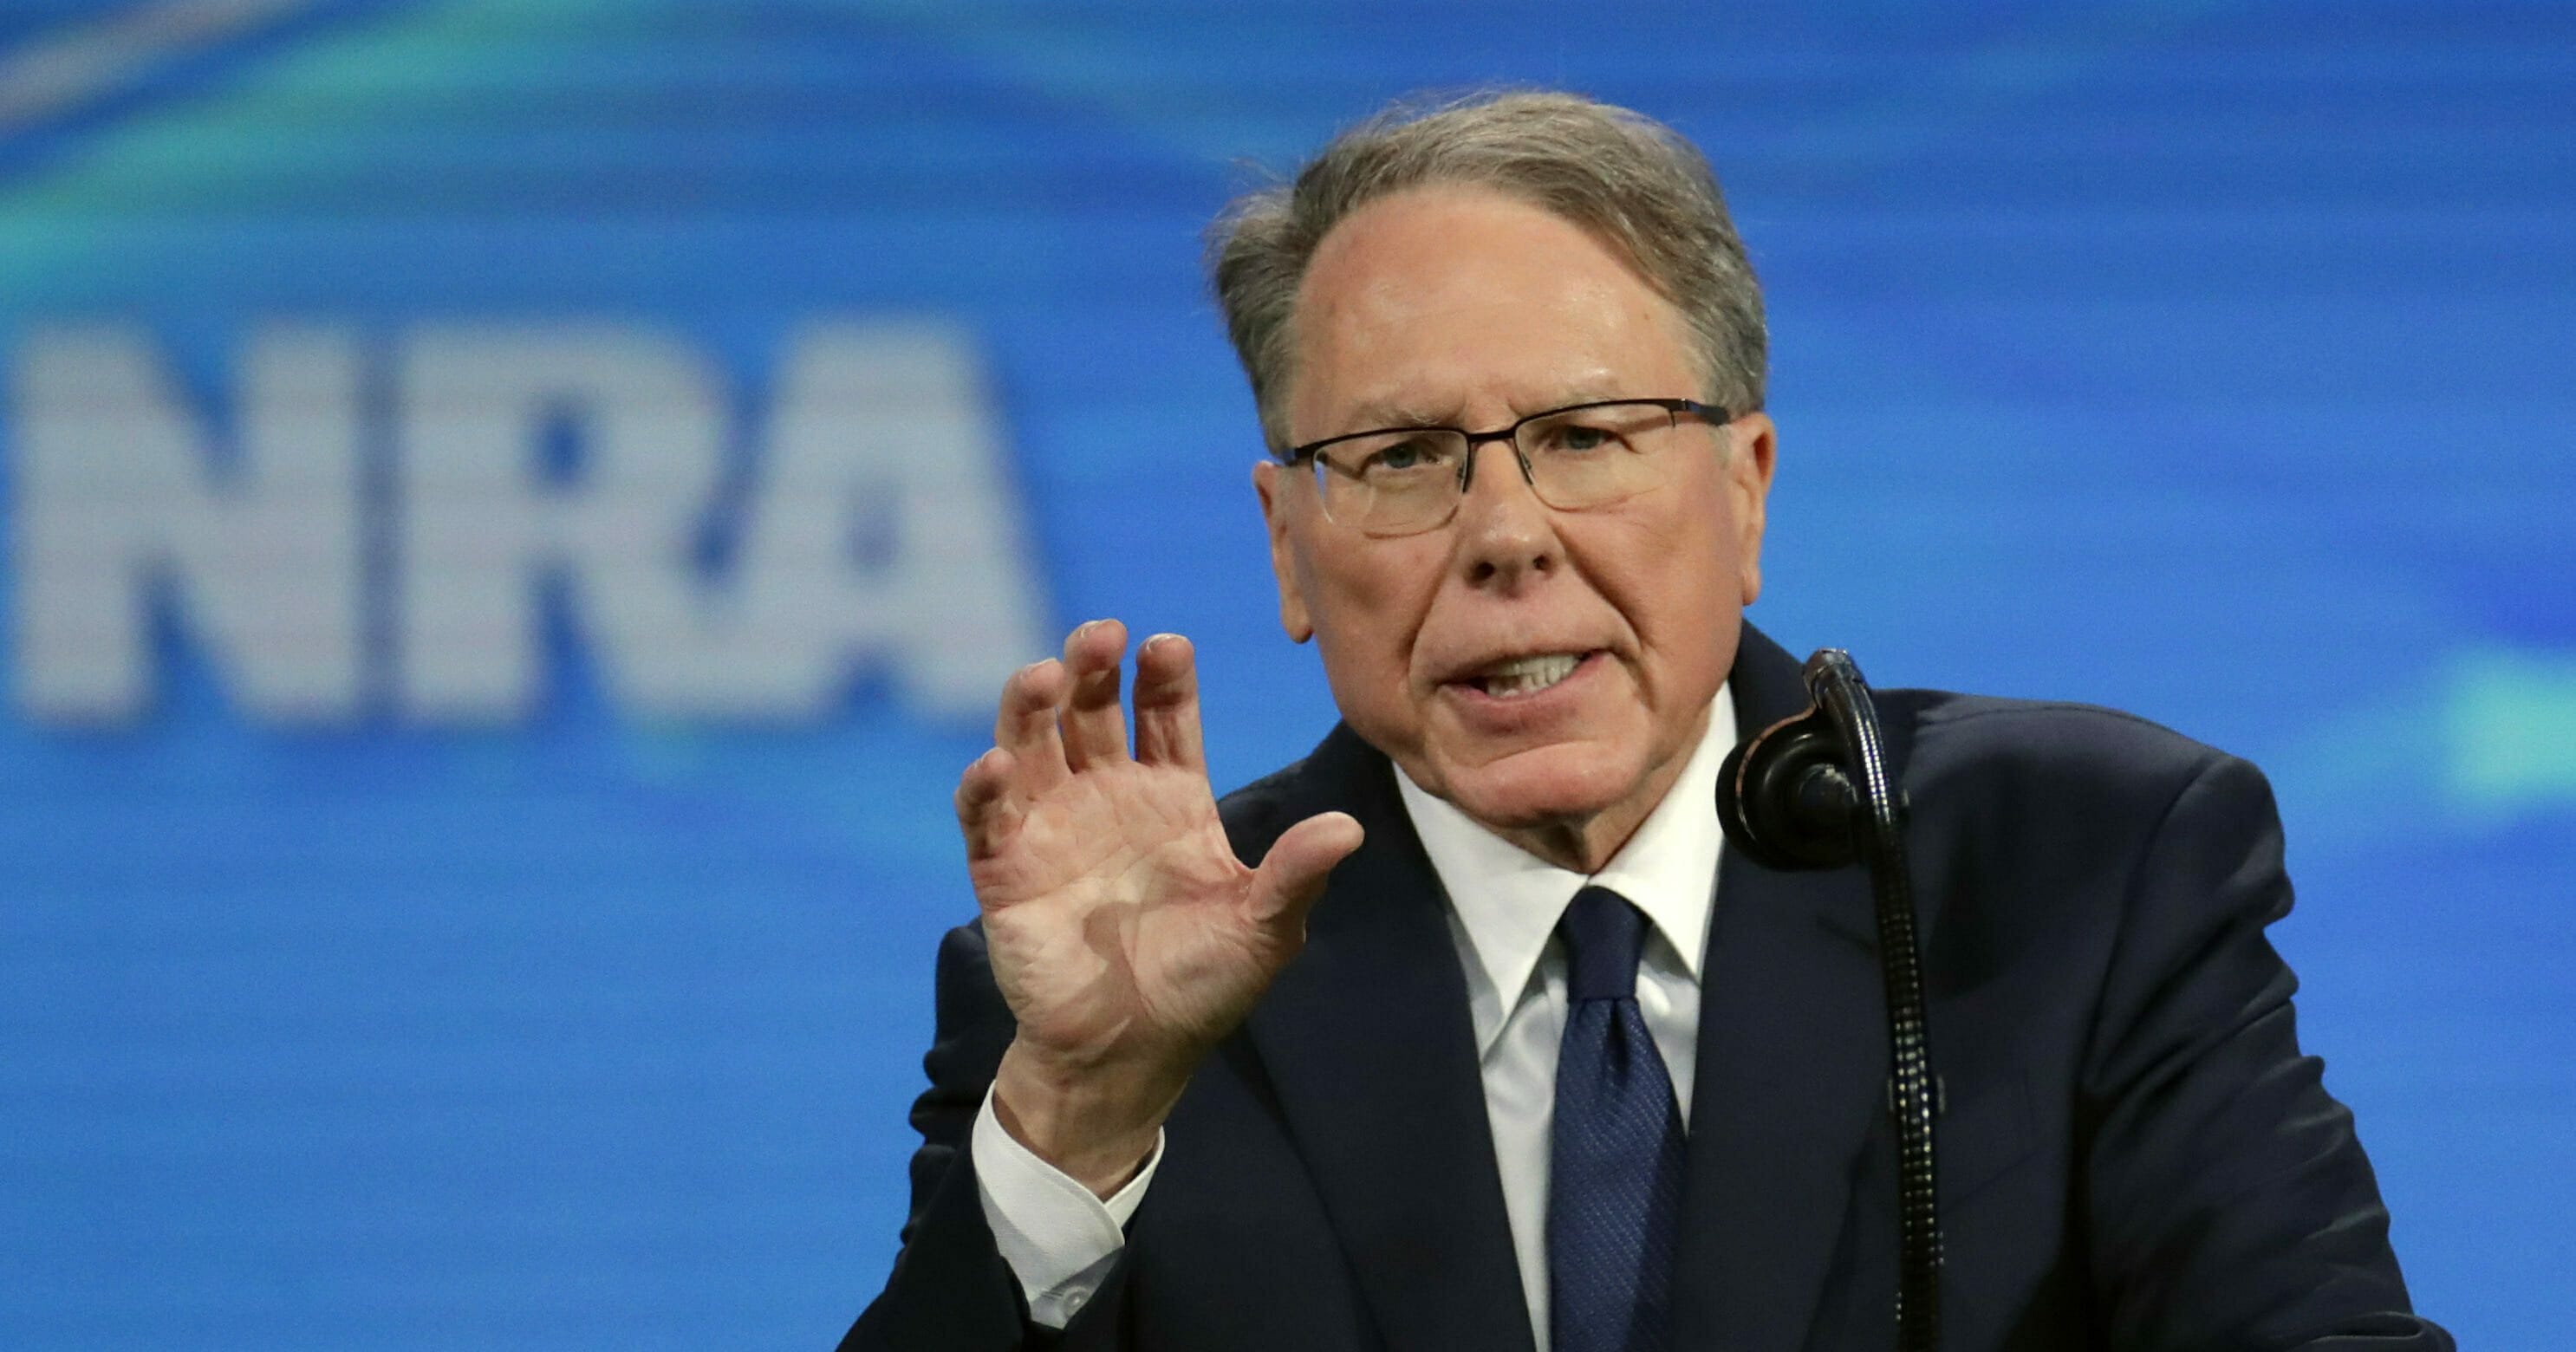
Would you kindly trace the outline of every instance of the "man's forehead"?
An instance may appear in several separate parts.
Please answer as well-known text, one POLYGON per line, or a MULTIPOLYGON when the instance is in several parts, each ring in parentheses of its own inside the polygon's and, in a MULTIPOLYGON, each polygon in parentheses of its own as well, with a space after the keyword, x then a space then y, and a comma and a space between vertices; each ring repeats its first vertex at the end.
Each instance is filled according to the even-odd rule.
POLYGON ((1538 205, 1487 190, 1440 187, 1409 190, 1369 203, 1332 228, 1309 259, 1294 302, 1302 324, 1318 326, 1352 323, 1369 326, 1395 314, 1444 311, 1461 318, 1497 316, 1540 296, 1561 302, 1579 293, 1618 289, 1604 284, 1633 277, 1631 270, 1586 229, 1538 205))

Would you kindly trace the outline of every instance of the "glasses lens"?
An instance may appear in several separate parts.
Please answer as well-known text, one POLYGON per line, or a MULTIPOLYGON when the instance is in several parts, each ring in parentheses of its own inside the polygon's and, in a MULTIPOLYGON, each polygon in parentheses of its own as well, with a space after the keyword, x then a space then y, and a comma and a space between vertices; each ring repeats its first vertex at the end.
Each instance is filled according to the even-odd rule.
POLYGON ((1322 504, 1332 520, 1374 535, 1399 535, 1430 529, 1444 522, 1456 508, 1458 466, 1468 451, 1464 434, 1449 431, 1417 430, 1379 434, 1334 444, 1318 452, 1313 461, 1322 504))
POLYGON ((1659 443, 1677 422, 1674 413, 1654 404, 1613 404, 1550 415, 1522 425, 1517 440, 1523 456, 1528 460, 1534 488, 1543 502, 1563 510, 1603 505, 1656 486, 1663 472, 1659 443))

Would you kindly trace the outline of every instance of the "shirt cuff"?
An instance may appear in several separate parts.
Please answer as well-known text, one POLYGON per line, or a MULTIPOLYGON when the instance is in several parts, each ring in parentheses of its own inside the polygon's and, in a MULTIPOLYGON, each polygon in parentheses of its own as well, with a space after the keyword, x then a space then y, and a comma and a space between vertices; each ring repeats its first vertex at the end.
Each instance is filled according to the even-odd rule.
POLYGON ((1000 1126, 989 1087, 973 1129, 971 1145, 982 1207, 999 1252, 1023 1289, 1033 1322, 1050 1329, 1063 1329, 1097 1290, 1124 1246, 1124 1224, 1133 1217, 1159 1164, 1164 1139, 1161 1131, 1137 1176, 1104 1202, 1078 1181, 1040 1159, 1000 1126))

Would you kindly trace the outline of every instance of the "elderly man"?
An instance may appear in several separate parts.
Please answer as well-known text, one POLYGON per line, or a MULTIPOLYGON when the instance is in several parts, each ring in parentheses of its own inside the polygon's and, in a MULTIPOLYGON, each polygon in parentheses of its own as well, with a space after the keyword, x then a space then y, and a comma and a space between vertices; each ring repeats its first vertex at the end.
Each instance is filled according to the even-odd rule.
MULTIPOLYGON (((1288 636, 1316 642, 1343 722, 1302 762, 1215 802, 1202 765, 1190 645, 1164 634, 1136 650, 1132 734, 1120 700, 1125 630, 1096 620, 1007 684, 992 749, 966 770, 956 800, 981 917, 946 940, 904 1253, 844 1348, 1561 1352, 1888 1347, 1895 1331, 1894 1153, 1868 892, 1859 873, 1774 874, 1722 848, 1712 791, 1726 749, 1805 703, 1794 662, 1739 617, 1755 596, 1776 430, 1762 410, 1765 339, 1758 291, 1705 161, 1675 134, 1637 115, 1569 96, 1515 93, 1380 119, 1338 137, 1288 188, 1251 197, 1220 226, 1215 283, 1277 459, 1254 470, 1288 636)), ((1949 1348, 2437 1348, 2449 1339, 2411 1316, 2368 1161, 2292 1030, 2291 977, 2262 934, 2290 905, 2269 790, 2251 767, 2131 718, 2094 709, 1889 691, 1881 712, 1906 789, 1945 1112, 1941 1120, 1949 1348)))

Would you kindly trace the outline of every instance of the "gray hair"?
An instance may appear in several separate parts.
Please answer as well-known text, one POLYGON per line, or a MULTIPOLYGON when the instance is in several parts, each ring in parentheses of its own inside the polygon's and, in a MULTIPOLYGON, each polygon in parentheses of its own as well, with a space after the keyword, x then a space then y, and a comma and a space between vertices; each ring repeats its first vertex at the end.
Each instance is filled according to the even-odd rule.
POLYGON ((1429 107, 1399 104, 1339 134, 1291 181, 1239 197, 1210 230, 1209 267, 1232 342, 1251 382, 1264 432, 1275 449, 1288 446, 1284 395, 1294 372, 1293 320, 1299 289, 1316 249, 1332 228, 1368 202, 1409 189, 1433 185, 1478 185, 1528 202, 1589 230, 1680 311, 1704 371, 1700 397, 1738 416, 1763 407, 1768 340, 1758 285, 1706 157, 1671 128, 1632 111, 1563 92, 1511 91, 1479 94, 1429 107))

